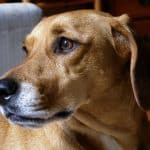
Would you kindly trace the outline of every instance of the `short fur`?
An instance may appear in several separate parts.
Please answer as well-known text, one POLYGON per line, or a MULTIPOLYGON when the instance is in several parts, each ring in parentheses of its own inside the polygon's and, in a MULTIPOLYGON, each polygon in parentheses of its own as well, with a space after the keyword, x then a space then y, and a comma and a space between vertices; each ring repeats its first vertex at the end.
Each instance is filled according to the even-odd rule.
POLYGON ((111 15, 100 12, 96 12, 91 10, 81 10, 61 14, 49 17, 42 20, 27 37, 24 43, 28 51, 26 60, 20 65, 14 68, 5 74, 3 78, 9 77, 18 81, 18 83, 25 82, 32 83, 37 89, 42 96, 38 104, 41 108, 45 108, 50 112, 54 110, 58 110, 69 108, 75 112, 67 119, 63 119, 49 123, 43 127, 35 129, 23 128, 13 124, 9 124, 2 116, 0 119, 0 149, 3 150, 60 150, 138 150, 150 150, 150 138, 149 125, 146 119, 145 113, 138 107, 137 103, 140 105, 137 93, 137 87, 135 77, 135 66, 137 63, 137 56, 138 54, 137 47, 131 32, 127 26, 129 16, 125 15, 118 17, 112 17, 111 15), (54 42, 59 35, 79 42, 80 43, 78 48, 68 54, 55 54, 53 51, 54 42))

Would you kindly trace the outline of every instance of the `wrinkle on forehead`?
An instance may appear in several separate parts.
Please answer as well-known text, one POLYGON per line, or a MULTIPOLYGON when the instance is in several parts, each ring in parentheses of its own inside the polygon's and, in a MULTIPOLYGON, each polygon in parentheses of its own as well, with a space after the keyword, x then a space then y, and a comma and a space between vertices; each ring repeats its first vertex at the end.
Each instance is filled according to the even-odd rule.
MULTIPOLYGON (((98 14, 82 14, 78 16, 79 15, 74 15, 72 16, 69 12, 68 14, 60 15, 59 15, 51 20, 47 20, 49 23, 49 28, 51 33, 57 35, 63 35, 69 38, 70 36, 72 40, 76 40, 81 42, 79 43, 89 43, 89 41, 93 38, 93 34, 97 25, 97 24, 94 23, 100 18, 96 15, 98 14)), ((50 17, 49 19, 51 19, 50 17)), ((100 24, 100 21, 99 22, 100 24)))
POLYGON ((51 23, 51 27, 52 25, 54 29, 56 25, 56 28, 63 26, 63 27, 68 28, 66 27, 71 28, 71 27, 76 29, 78 31, 83 31, 90 32, 87 30, 86 29, 94 30, 94 28, 91 28, 98 24, 99 25, 107 22, 108 24, 108 19, 110 19, 110 18, 106 13, 104 16, 104 14, 100 12, 98 13, 94 11, 72 11, 74 12, 70 12, 59 15, 56 16, 51 18, 52 17, 47 18, 49 23, 51 23))
MULTIPOLYGON (((95 22, 101 22, 98 20, 104 21, 109 19, 107 18, 111 18, 111 16, 109 14, 101 12, 97 12, 93 10, 76 10, 78 11, 67 12, 55 15, 45 18, 43 18, 41 22, 33 29, 33 31, 39 29, 47 29, 52 26, 54 29, 54 27, 58 29, 59 28, 62 26, 65 27, 71 27, 69 26, 76 28, 76 29, 83 28, 90 26, 95 24, 95 22)), ((61 30, 60 31, 61 33, 61 30)))

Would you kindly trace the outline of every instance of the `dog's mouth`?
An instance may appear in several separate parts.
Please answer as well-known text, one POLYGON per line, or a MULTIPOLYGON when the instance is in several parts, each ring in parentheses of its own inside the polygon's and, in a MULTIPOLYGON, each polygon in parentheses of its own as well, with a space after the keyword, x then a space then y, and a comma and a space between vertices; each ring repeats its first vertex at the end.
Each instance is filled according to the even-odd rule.
POLYGON ((30 117, 24 116, 20 116, 20 115, 9 112, 8 111, 5 115, 7 119, 11 122, 19 125, 25 127, 40 127, 47 123, 51 122, 52 121, 60 120, 61 119, 65 119, 69 117, 74 112, 70 110, 62 110, 64 111, 60 111, 56 113, 50 117, 46 118, 47 119, 43 118, 33 118, 29 116, 30 117))

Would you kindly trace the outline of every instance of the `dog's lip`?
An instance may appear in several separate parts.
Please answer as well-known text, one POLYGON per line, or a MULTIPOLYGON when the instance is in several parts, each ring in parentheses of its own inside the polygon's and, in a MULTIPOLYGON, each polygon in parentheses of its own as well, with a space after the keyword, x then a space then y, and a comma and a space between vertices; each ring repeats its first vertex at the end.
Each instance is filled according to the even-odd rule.
POLYGON ((21 116, 17 114, 9 113, 7 113, 6 117, 12 121, 14 122, 15 121, 16 122, 17 121, 21 122, 34 121, 40 122, 45 120, 47 119, 35 118, 29 117, 21 116))
MULTIPOLYGON (((5 114, 8 119, 12 122, 23 126, 24 124, 28 124, 29 123, 28 127, 29 125, 30 127, 30 123, 34 123, 36 127, 38 123, 39 124, 43 124, 54 120, 60 119, 64 119, 70 116, 73 112, 74 111, 68 110, 62 110, 64 111, 60 111, 49 117, 45 119, 46 118, 33 118, 30 116, 21 116, 21 115, 9 112, 8 112, 5 114)), ((33 127, 33 124, 32 125, 33 127)))

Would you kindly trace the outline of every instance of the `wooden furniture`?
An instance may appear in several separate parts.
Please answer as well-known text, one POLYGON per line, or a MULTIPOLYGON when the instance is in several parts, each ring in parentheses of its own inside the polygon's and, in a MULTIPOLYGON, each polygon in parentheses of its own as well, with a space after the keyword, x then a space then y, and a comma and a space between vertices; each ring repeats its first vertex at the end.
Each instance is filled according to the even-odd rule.
POLYGON ((101 0, 95 0, 94 3, 94 9, 97 10, 101 10, 102 6, 101 5, 101 0))
POLYGON ((2 3, 6 2, 6 0, 0 0, 0 3, 2 3))
POLYGON ((52 0, 48 1, 44 0, 21 0, 24 2, 31 2, 36 4, 41 7, 44 11, 45 16, 46 15, 49 15, 62 12, 71 10, 80 9, 93 9, 95 6, 98 10, 100 7, 100 0, 73 0, 75 1, 67 0, 52 0))

